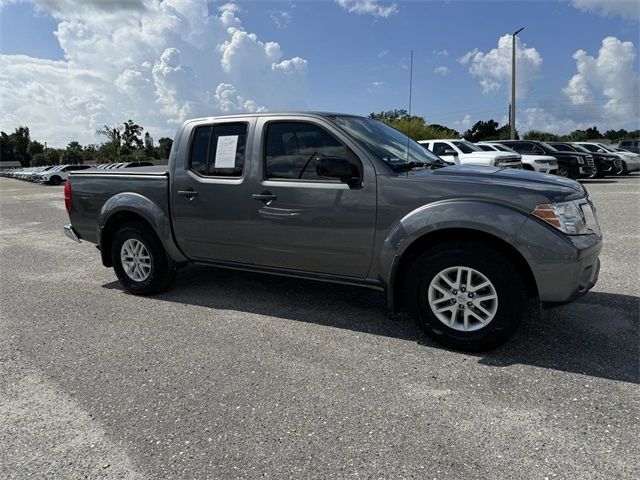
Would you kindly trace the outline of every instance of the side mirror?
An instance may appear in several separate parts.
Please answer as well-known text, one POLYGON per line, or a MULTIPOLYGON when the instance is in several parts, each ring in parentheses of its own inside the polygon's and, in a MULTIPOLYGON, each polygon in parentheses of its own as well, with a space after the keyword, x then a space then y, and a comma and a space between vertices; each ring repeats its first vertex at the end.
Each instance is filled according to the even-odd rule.
POLYGON ((321 177, 336 178, 343 182, 350 182, 359 179, 360 176, 357 167, 350 161, 344 158, 326 156, 328 157, 320 157, 317 162, 316 169, 316 174, 321 177))
POLYGON ((456 150, 452 149, 448 149, 443 152, 443 155, 458 156, 458 152, 456 150))

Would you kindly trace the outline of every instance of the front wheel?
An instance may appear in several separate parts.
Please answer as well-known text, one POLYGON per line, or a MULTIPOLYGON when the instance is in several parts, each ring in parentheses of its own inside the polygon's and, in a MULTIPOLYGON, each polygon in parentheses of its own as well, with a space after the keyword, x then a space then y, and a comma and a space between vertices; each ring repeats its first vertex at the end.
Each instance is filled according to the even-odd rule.
POLYGON ((114 270, 120 282, 129 292, 139 295, 147 295, 157 293, 167 288, 175 276, 175 269, 170 265, 163 247, 160 241, 150 227, 140 222, 131 222, 122 226, 115 234, 111 246, 111 257, 114 270))
POLYGON ((559 164, 558 166, 557 175, 565 177, 569 177, 570 175, 568 167, 565 165, 561 165, 559 164))
POLYGON ((621 160, 620 167, 616 173, 616 175, 621 176, 627 175, 628 173, 628 171, 626 163, 623 161, 622 162, 621 160))
POLYGON ((466 242, 457 242, 451 245, 443 245, 427 251, 416 260, 408 275, 408 304, 419 325, 436 341, 448 347, 468 351, 484 351, 501 345, 515 333, 524 316, 527 297, 522 277, 510 258, 481 244, 466 242))
POLYGON ((61 177, 57 176, 58 175, 51 177, 50 182, 53 185, 59 185, 63 182, 62 181, 61 177))

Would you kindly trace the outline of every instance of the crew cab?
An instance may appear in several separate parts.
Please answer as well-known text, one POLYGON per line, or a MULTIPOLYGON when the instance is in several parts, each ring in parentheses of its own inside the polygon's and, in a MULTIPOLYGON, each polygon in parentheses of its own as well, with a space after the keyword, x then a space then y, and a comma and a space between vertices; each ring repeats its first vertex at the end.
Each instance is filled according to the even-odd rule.
POLYGON ((499 143, 508 147, 516 151, 521 154, 530 155, 545 155, 555 157, 558 163, 558 175, 567 177, 572 179, 587 178, 592 177, 595 171, 594 160, 591 155, 572 151, 567 152, 558 150, 547 143, 542 141, 530 140, 501 140, 499 141, 491 141, 488 143, 499 143))
POLYGON ((64 233, 74 240, 96 243, 104 266, 111 267, 126 290, 139 296, 157 293, 168 287, 180 267, 193 263, 361 286, 385 291, 390 309, 408 309, 429 335, 449 347, 476 351, 494 347, 506 341, 518 328, 530 297, 548 304, 566 303, 585 293, 596 283, 600 266, 598 258, 602 244, 595 208, 584 187, 573 180, 514 169, 483 166, 450 166, 405 135, 376 120, 344 114, 297 112, 252 114, 203 118, 185 121, 176 134, 167 166, 73 172, 65 186, 65 203, 71 223, 64 226, 64 233))
POLYGON ((526 170, 535 171, 541 173, 556 174, 558 169, 557 160, 553 157, 546 155, 529 154, 525 153, 521 154, 505 146, 498 143, 487 143, 482 142, 475 144, 484 151, 494 151, 511 152, 520 156, 522 164, 522 168, 526 170))
POLYGON ((448 140, 423 140, 418 142, 445 161, 452 164, 460 164, 477 165, 494 166, 512 168, 522 168, 520 156, 514 153, 504 152, 490 152, 484 151, 472 143, 465 140, 448 140))

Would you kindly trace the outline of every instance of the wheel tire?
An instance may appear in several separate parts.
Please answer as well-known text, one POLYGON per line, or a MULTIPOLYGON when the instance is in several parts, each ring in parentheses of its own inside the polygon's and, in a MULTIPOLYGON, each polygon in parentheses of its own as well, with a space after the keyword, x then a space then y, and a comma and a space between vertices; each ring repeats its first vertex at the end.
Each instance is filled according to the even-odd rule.
POLYGON ((112 264, 117 277, 126 290, 137 295, 149 295, 161 292, 167 288, 175 278, 176 270, 170 264, 165 251, 160 241, 154 232, 146 224, 139 222, 131 222, 123 225, 115 234, 111 243, 111 254, 112 264), (136 240, 144 245, 149 254, 151 269, 147 277, 141 281, 136 281, 127 274, 122 263, 121 252, 123 244, 129 240, 136 240))
POLYGON ((51 177, 50 182, 51 185, 59 185, 63 182, 62 181, 61 177, 57 176, 58 175, 51 177))
POLYGON ((436 341, 447 347, 465 351, 485 351, 501 345, 516 332, 525 314, 527 297, 522 275, 518 272, 511 259, 500 253, 479 243, 459 241, 452 244, 442 245, 429 250, 419 256, 408 273, 407 282, 407 303, 413 316, 426 333, 436 341), (497 309, 494 316, 485 326, 472 331, 462 331, 447 325, 436 316, 429 303, 428 294, 431 282, 445 269, 458 266, 472 268, 486 277, 491 283, 497 295, 497 309))
POLYGON ((604 175, 598 165, 594 163, 594 172, 587 178, 593 179, 602 178, 605 176, 604 175))
POLYGON ((619 171, 615 173, 617 174, 615 175, 622 176, 628 175, 628 169, 626 163, 627 162, 621 161, 621 167, 619 171))
POLYGON ((568 167, 563 165, 558 165, 557 175, 560 176, 570 178, 570 173, 568 167))

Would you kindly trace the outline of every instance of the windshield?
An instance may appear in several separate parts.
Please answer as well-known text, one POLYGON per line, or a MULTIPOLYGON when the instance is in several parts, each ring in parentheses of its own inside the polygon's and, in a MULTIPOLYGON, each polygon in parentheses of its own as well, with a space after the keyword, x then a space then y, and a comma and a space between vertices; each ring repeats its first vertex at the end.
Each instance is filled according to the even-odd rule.
POLYGON ((451 143, 457 147, 459 149, 465 154, 479 151, 483 151, 475 145, 467 141, 452 141, 451 143))
POLYGON ((364 145, 368 151, 394 169, 401 167, 411 166, 411 162, 428 165, 440 163, 441 159, 416 142, 410 139, 402 133, 379 121, 363 117, 343 116, 331 116, 332 120, 364 145))
POLYGON ((558 151, 558 150, 549 144, 545 142, 538 142, 550 151, 554 152, 558 151))
POLYGON ((517 153, 516 151, 505 146, 500 144, 495 144, 495 146, 498 150, 511 153, 517 153))
POLYGON ((570 145, 575 151, 585 153, 591 153, 590 151, 585 148, 583 147, 585 146, 574 144, 570 144, 570 145))
POLYGON ((608 152, 612 152, 615 153, 616 151, 611 148, 601 144, 598 144, 601 148, 608 152))
POLYGON ((598 147, 594 145, 590 144, 584 144, 580 145, 582 146, 588 150, 588 151, 592 152, 596 152, 598 151, 598 147))
POLYGON ((554 143, 552 146, 558 150, 561 151, 577 151, 577 150, 574 146, 567 144, 558 143, 554 143))
POLYGON ((484 151, 493 151, 497 150, 493 147, 485 144, 481 144, 477 147, 484 151))

